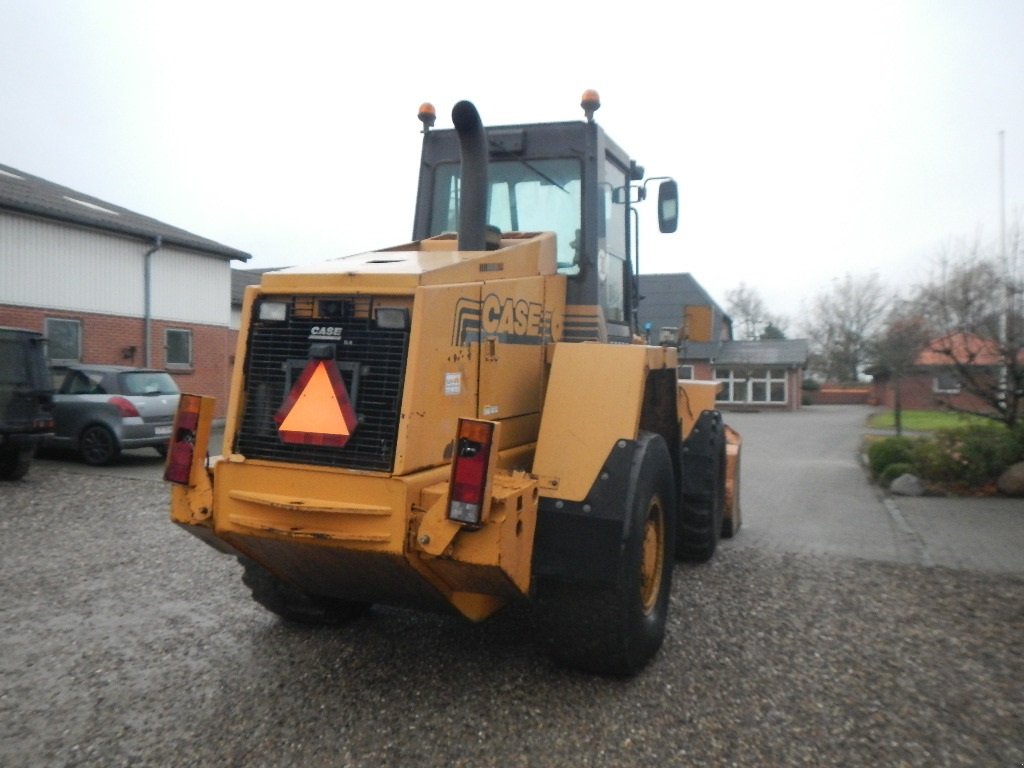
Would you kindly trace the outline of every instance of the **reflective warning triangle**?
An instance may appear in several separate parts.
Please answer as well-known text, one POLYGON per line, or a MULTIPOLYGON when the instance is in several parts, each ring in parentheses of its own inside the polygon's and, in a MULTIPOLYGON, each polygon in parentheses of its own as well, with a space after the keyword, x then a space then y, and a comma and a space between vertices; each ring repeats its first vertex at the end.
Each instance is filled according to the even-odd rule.
POLYGON ((274 418, 278 426, 279 436, 283 442, 297 444, 344 446, 355 429, 358 422, 343 380, 334 362, 329 360, 310 360, 303 372, 274 418))

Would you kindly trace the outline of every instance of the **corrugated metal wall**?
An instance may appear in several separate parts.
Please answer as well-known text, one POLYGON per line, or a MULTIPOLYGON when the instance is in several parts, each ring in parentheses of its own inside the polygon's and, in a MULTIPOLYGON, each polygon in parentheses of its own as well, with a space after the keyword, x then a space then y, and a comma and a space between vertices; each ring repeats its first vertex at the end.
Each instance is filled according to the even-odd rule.
MULTIPOLYGON (((5 304, 139 317, 144 315, 144 255, 151 245, 140 241, 0 212, 0 304, 5 304)), ((228 326, 230 318, 230 267, 228 261, 166 247, 152 257, 152 318, 228 326)))

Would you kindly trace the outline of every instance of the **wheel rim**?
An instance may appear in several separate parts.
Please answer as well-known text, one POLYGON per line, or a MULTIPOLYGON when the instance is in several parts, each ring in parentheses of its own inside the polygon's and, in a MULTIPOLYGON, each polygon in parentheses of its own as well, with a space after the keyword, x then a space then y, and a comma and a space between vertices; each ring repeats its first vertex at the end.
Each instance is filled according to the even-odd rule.
POLYGON ((83 435, 81 449, 86 458, 92 462, 101 463, 107 460, 111 453, 111 440, 109 435, 103 429, 90 429, 83 435))
POLYGON ((664 560, 664 513, 659 498, 653 497, 650 503, 644 527, 641 570, 641 602, 644 613, 649 614, 654 608, 659 598, 664 560))

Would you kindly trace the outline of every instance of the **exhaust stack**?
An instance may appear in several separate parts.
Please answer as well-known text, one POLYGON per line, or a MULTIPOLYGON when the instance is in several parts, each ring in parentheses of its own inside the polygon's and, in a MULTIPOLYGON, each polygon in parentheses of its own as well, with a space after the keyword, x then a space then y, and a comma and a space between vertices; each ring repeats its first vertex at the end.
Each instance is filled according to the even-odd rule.
POLYGON ((459 140, 461 163, 461 187, 459 209, 458 250, 463 251, 481 251, 487 249, 488 154, 486 134, 476 107, 470 101, 457 102, 452 111, 452 119, 459 140))

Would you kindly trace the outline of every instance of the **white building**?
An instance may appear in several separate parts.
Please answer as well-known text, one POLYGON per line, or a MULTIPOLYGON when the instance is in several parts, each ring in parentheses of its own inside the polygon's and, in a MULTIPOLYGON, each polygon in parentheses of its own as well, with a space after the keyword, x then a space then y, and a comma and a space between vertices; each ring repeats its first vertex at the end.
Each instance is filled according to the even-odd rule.
POLYGON ((223 412, 230 374, 229 359, 233 351, 231 329, 231 261, 247 261, 248 254, 15 169, 0 164, 0 325, 37 329, 48 335, 51 364, 79 362, 157 367, 171 371, 183 391, 215 395, 223 412))

